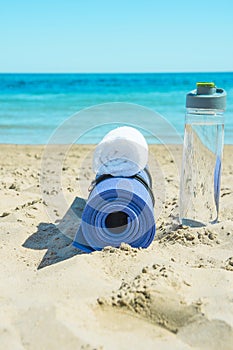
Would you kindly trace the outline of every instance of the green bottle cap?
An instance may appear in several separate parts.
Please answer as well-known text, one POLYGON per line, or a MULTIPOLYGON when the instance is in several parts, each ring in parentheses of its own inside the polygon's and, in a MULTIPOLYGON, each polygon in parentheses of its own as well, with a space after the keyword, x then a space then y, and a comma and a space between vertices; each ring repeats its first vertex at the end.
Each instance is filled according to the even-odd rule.
POLYGON ((213 82, 197 82, 196 84, 197 88, 200 87, 207 87, 214 88, 215 87, 215 83, 213 82))

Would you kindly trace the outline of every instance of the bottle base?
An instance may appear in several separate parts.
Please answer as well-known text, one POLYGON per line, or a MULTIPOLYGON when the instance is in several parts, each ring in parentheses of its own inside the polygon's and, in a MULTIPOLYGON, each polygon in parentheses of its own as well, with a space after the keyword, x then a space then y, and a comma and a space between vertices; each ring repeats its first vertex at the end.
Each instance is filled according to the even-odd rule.
POLYGON ((205 223, 190 219, 183 219, 185 218, 181 219, 180 221, 183 226, 196 227, 203 227, 207 225, 205 223))
POLYGON ((184 226, 195 227, 204 227, 208 225, 209 224, 215 224, 219 222, 218 219, 216 219, 212 221, 206 223, 191 219, 183 218, 181 219, 180 220, 180 224, 184 226))

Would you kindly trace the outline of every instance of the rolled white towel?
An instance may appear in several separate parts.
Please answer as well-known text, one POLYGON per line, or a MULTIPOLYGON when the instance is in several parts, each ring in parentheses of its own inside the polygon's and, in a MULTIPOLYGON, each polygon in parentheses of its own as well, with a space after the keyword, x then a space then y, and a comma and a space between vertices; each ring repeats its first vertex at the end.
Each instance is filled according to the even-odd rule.
POLYGON ((124 176, 126 177, 134 175, 146 167, 148 160, 148 145, 143 135, 136 129, 132 127, 124 126, 123 127, 119 127, 107 133, 100 143, 96 147, 93 158, 93 169, 96 174, 110 174, 113 176, 124 176))

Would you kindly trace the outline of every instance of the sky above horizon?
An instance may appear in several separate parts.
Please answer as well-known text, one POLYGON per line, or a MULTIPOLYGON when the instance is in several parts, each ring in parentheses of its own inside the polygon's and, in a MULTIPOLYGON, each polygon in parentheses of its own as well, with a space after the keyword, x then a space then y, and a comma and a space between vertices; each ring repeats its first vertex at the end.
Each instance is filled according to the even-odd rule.
POLYGON ((232 43, 233 31, 233 0, 214 0, 178 1, 166 0, 161 1, 151 0, 64 0, 42 0, 35 2, 27 0, 0 0, 0 72, 4 73, 11 72, 138 72, 174 72, 233 71, 233 47, 232 43))

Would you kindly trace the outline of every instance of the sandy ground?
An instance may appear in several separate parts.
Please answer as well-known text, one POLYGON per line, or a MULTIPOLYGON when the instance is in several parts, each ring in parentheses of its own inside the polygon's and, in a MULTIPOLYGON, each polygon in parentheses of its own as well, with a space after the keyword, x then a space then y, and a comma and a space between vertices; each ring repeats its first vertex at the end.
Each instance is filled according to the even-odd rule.
POLYGON ((103 251, 85 255, 72 247, 71 243, 78 226, 90 183, 93 178, 91 167, 92 146, 52 147, 48 150, 41 146, 26 146, 0 145, 0 233, 1 237, 0 252, 0 349, 112 349, 233 349, 233 179, 232 146, 225 146, 221 192, 221 214, 219 223, 202 228, 181 228, 178 223, 179 170, 181 155, 181 147, 154 146, 150 148, 150 166, 153 176, 156 202, 155 209, 157 232, 155 240, 148 249, 133 249, 124 244, 118 249, 107 247, 103 251))

